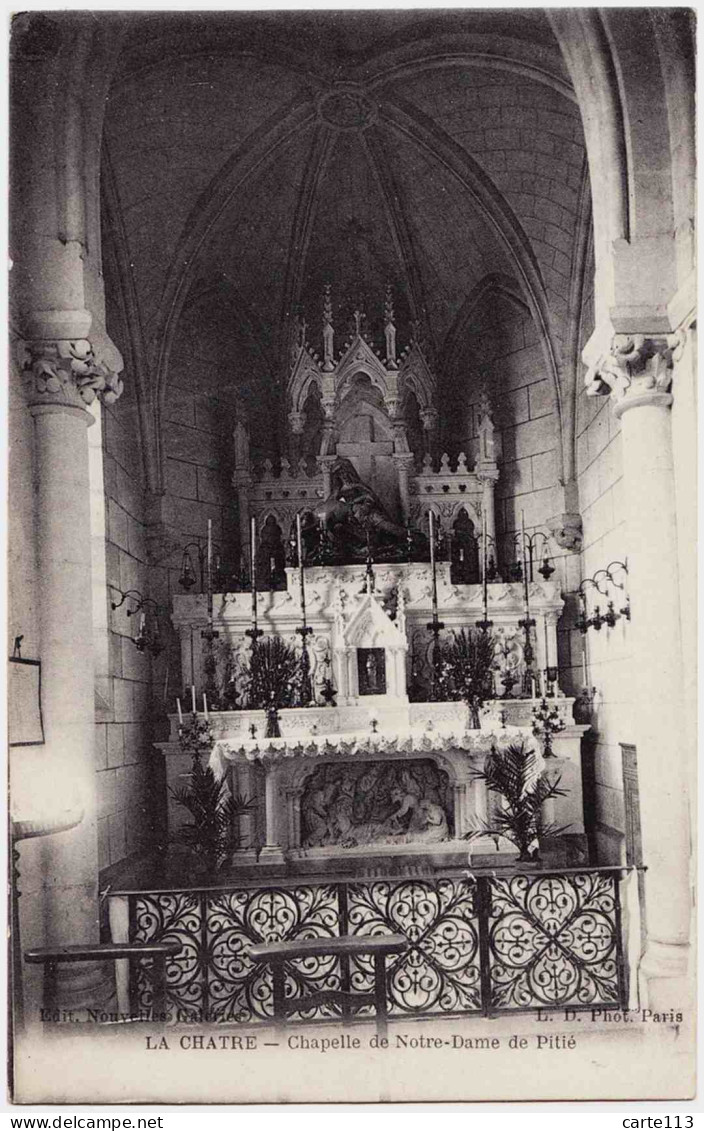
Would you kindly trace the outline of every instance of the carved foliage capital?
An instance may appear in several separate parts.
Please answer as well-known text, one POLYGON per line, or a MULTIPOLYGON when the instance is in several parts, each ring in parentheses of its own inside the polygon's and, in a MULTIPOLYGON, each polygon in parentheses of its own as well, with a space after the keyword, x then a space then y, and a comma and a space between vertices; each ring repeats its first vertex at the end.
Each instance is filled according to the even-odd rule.
POLYGON ((583 527, 581 515, 577 513, 562 513, 551 518, 547 524, 554 539, 559 546, 572 554, 581 551, 583 538, 583 527))
POLYGON ((106 406, 115 403, 123 391, 123 383, 119 374, 113 372, 97 358, 89 340, 60 340, 23 340, 19 346, 19 359, 23 372, 32 376, 29 397, 31 405, 47 404, 64 405, 81 408, 93 402, 97 395, 106 406))
POLYGON ((647 337, 643 335, 631 335, 617 334, 613 338, 610 350, 591 366, 585 377, 586 393, 591 396, 612 395, 616 407, 624 408, 637 397, 642 404, 642 398, 650 399, 669 395, 672 378, 673 353, 678 344, 678 336, 647 337))

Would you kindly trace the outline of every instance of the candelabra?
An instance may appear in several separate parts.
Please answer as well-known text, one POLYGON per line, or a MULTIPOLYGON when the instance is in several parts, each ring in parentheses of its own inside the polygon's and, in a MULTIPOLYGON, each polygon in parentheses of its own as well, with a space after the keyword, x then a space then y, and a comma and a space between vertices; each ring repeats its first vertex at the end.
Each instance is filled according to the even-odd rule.
POLYGON ((533 724, 532 732, 535 737, 542 738, 543 746, 543 758, 555 757, 552 748, 553 736, 565 729, 565 724, 560 717, 558 709, 549 705, 543 696, 538 707, 533 708, 532 715, 533 724))
POLYGON ((212 748, 213 734, 208 720, 200 718, 197 712, 193 711, 190 716, 183 716, 178 729, 178 737, 179 745, 183 753, 186 753, 199 760, 203 754, 209 755, 212 748))
POLYGON ((152 656, 157 657, 163 650, 159 629, 158 616, 166 611, 163 607, 158 605, 156 601, 143 595, 136 589, 124 591, 110 584, 109 588, 120 595, 120 600, 111 601, 111 607, 113 611, 120 608, 127 602, 131 602, 133 607, 128 606, 125 610, 127 617, 140 613, 140 618, 136 635, 132 638, 136 649, 141 653, 149 651, 152 656), (147 620, 149 615, 154 620, 147 620))
POLYGON ((624 618, 630 621, 630 600, 625 591, 625 580, 618 581, 617 577, 629 574, 627 564, 619 561, 613 561, 605 568, 597 571, 593 577, 582 579, 577 591, 580 607, 575 626, 585 636, 590 627, 599 632, 604 624, 613 629, 619 619, 624 618), (585 587, 591 586, 603 597, 607 599, 606 611, 602 613, 600 605, 596 604, 592 615, 588 617, 585 587), (624 594, 623 599, 625 603, 617 610, 608 589, 603 589, 601 585, 612 586, 624 594))

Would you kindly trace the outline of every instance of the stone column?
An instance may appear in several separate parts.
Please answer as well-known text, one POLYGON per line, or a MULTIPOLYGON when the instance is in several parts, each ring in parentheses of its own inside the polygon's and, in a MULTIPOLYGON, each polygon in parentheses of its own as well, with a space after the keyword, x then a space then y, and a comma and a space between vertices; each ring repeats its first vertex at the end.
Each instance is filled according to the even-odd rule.
MULTIPOLYGON (((96 790, 94 746, 94 705, 95 683, 92 648, 91 541, 87 427, 93 420, 85 407, 99 395, 110 404, 121 394, 121 380, 98 362, 86 337, 91 317, 85 310, 37 314, 31 322, 35 332, 60 327, 62 332, 74 331, 71 339, 32 338, 20 346, 30 412, 35 422, 35 518, 41 630, 42 704, 46 743, 44 754, 46 778, 34 782, 30 796, 21 788, 14 793, 14 804, 49 821, 65 811, 83 811, 83 820, 68 832, 50 841, 51 862, 45 873, 43 912, 46 942, 55 945, 98 941, 96 790)), ((102 966, 60 967, 60 994, 69 1006, 91 1005, 105 995, 106 984, 102 966)))
POLYGON ((420 415, 423 427, 424 450, 434 460, 436 456, 438 420, 439 416, 437 410, 433 407, 428 406, 420 409, 420 415))
POLYGON ((260 854, 260 862, 265 863, 283 863, 284 857, 282 846, 282 840, 286 833, 283 827, 285 811, 282 815, 282 798, 279 780, 278 765, 274 762, 267 762, 265 766, 266 775, 265 780, 265 804, 266 840, 260 854))
MULTIPOLYGON (((235 857, 236 863, 248 863, 256 861, 256 810, 242 814, 239 818, 238 838, 239 842, 235 857)), ((252 763, 245 761, 234 766, 237 793, 243 799, 255 803, 257 798, 257 787, 255 770, 252 763)))
POLYGON ((637 745, 646 893, 647 945, 640 969, 646 980, 649 1007, 670 1008, 684 1001, 684 976, 688 965, 691 910, 689 875, 691 848, 687 796, 688 764, 694 753, 683 746, 683 683, 676 511, 671 424, 672 342, 662 337, 650 338, 616 335, 610 353, 590 369, 585 380, 591 395, 610 394, 622 428, 624 472, 623 478, 633 642, 633 738, 637 745))
MULTIPOLYGON (((481 473, 478 469, 477 476, 482 483, 482 510, 486 517, 487 549, 487 562, 493 557, 495 569, 499 570, 498 550, 496 539, 495 506, 495 483, 498 476, 498 471, 492 471, 481 473)), ((475 532, 479 546, 480 568, 480 575, 483 569, 481 538, 481 527, 475 532)))
POLYGON ((402 515, 404 523, 408 523, 410 512, 409 477, 413 469, 414 463, 414 459, 413 454, 403 454, 393 456, 396 465, 398 474, 399 493, 402 515))

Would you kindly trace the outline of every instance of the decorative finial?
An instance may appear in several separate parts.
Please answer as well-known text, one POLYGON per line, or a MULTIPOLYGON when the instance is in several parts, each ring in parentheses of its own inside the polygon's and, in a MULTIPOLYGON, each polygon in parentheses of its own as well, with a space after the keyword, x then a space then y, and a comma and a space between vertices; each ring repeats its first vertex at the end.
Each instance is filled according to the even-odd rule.
POLYGON ((393 369, 398 369, 396 358, 396 331, 394 321, 394 315, 391 286, 387 285, 385 297, 384 311, 386 353, 386 363, 388 368, 393 369))
POLYGON ((324 285, 323 300, 323 325, 332 324, 332 310, 331 285, 329 282, 324 285))
POLYGON ((332 310, 331 287, 331 283, 326 283, 324 287, 323 302, 323 335, 324 357, 323 370, 330 373, 334 368, 334 334, 332 320, 332 310))
POLYGON ((392 291, 391 285, 387 284, 385 292, 384 313, 384 319, 385 325, 387 325, 394 322, 394 313, 392 291))

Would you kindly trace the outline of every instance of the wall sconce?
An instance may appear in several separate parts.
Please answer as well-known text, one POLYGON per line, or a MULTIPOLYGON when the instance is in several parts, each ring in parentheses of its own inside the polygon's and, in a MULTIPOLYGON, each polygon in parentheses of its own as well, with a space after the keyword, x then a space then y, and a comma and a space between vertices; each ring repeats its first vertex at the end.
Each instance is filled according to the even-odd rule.
POLYGON ((600 632, 603 624, 612 629, 622 617, 630 621, 630 600, 625 591, 625 577, 628 573, 627 563, 615 561, 605 568, 597 571, 593 577, 584 579, 580 583, 578 590, 580 609, 575 625, 583 636, 591 627, 600 632), (593 615, 588 618, 585 588, 590 584, 601 596, 607 599, 606 611, 602 614, 600 604, 595 605, 593 615), (624 603, 617 611, 609 586, 616 588, 624 593, 624 603), (620 576, 624 580, 619 581, 620 576))
POLYGON ((550 564, 552 560, 548 554, 549 533, 537 528, 533 533, 524 535, 520 530, 513 535, 513 542, 514 550, 518 551, 516 559, 510 568, 510 576, 512 581, 523 581, 523 568, 522 564, 523 550, 522 539, 525 538, 526 561, 529 581, 534 582, 534 562, 542 556, 542 564, 537 571, 547 582, 555 571, 555 567, 550 564))
MULTIPOLYGON (((180 573, 177 583, 188 592, 200 579, 200 592, 206 592, 207 549, 198 542, 194 541, 189 543, 183 548, 180 573), (198 574, 194 565, 194 555, 197 562, 198 574)), ((218 546, 213 546, 213 562, 212 579, 214 591, 221 592, 228 590, 230 579, 229 572, 222 567, 220 550, 218 546)))
POLYGON ((140 614, 137 633, 133 638, 133 642, 138 652, 143 653, 148 650, 155 658, 163 651, 163 645, 160 637, 158 620, 159 614, 165 610, 152 599, 144 596, 137 590, 131 590, 124 592, 111 584, 110 588, 121 595, 119 601, 111 601, 112 610, 118 609, 128 601, 134 606, 125 609, 127 617, 140 614))

